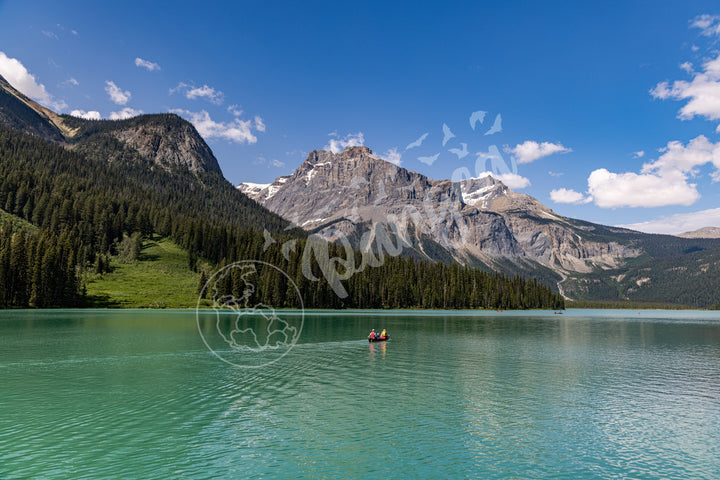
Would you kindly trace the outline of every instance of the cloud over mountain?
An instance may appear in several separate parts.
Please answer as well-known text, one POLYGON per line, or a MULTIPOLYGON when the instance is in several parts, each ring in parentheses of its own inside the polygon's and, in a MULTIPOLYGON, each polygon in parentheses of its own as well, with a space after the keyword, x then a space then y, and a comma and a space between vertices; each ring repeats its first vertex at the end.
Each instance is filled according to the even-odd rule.
POLYGON ((212 119, 207 111, 203 110, 196 112, 180 109, 174 109, 170 112, 186 117, 193 124, 203 138, 207 140, 216 138, 226 140, 237 143, 253 144, 257 142, 257 137, 253 132, 253 127, 257 131, 264 131, 264 125, 260 119, 263 130, 258 129, 258 123, 251 120, 243 120, 236 118, 230 122, 218 122, 212 119))
POLYGON ((3 51, 0 51, 0 76, 4 77, 14 88, 45 106, 57 111, 61 111, 68 107, 64 101, 55 99, 47 90, 45 86, 37 81, 36 77, 30 73, 22 63, 17 59, 8 57, 3 51))
POLYGON ((119 87, 112 81, 106 81, 106 86, 105 90, 109 97, 112 102, 118 105, 126 105, 130 99, 132 95, 129 91, 124 91, 119 87))
POLYGON ((364 135, 361 131, 356 133, 351 133, 342 138, 331 138, 327 145, 326 144, 323 148, 337 154, 341 152, 348 147, 363 146, 365 141, 364 139, 364 135))

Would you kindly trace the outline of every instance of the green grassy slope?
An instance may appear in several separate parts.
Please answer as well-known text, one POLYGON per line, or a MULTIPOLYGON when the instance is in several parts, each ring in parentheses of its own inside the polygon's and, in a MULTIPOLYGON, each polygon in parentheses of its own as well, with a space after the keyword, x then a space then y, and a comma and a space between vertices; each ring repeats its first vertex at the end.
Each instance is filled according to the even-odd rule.
POLYGON ((153 240, 144 240, 141 254, 137 260, 122 263, 115 257, 111 259, 111 272, 100 275, 88 274, 86 283, 90 306, 101 307, 142 308, 188 308, 195 307, 198 299, 196 292, 200 274, 189 270, 187 252, 168 239, 155 237, 153 240))

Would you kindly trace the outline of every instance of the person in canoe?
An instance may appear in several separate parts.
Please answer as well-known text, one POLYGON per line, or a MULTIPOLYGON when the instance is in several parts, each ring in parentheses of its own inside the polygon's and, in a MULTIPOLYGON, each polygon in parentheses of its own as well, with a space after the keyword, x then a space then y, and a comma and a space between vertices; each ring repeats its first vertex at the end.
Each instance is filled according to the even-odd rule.
POLYGON ((385 329, 383 329, 382 334, 377 333, 374 328, 372 330, 368 336, 368 340, 371 342, 378 341, 383 341, 388 339, 387 334, 385 329))

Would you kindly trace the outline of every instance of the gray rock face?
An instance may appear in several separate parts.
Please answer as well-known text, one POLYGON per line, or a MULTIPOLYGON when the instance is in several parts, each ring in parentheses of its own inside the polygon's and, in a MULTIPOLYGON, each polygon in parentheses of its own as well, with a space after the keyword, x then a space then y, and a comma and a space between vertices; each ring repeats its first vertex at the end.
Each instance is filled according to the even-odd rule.
POLYGON ((4 78, 0 75, 0 123, 13 129, 25 132, 55 143, 62 143, 64 139, 63 131, 52 121, 59 117, 14 89, 4 78))
POLYGON ((221 172, 219 165, 211 150, 190 123, 178 118, 171 121, 158 121, 153 119, 148 122, 125 126, 121 123, 111 133, 116 139, 135 151, 144 158, 164 168, 175 166, 185 167, 191 171, 196 172, 202 171, 221 172))
POLYGON ((716 227, 704 227, 690 232, 681 233, 676 236, 684 238, 720 238, 720 228, 716 227))
POLYGON ((501 217, 480 211, 463 203, 458 184, 447 181, 438 182, 379 159, 366 147, 351 147, 339 154, 323 151, 313 151, 292 175, 278 178, 270 185, 243 184, 239 188, 260 203, 302 227, 317 233, 330 240, 336 240, 344 236, 360 239, 365 233, 365 244, 373 243, 379 226, 382 232, 392 232, 401 239, 406 247, 412 248, 428 258, 433 258, 432 254, 425 252, 425 241, 430 240, 460 257, 466 253, 485 258, 489 252, 495 255, 515 255, 519 253, 501 217))
POLYGON ((597 266, 612 268, 620 259, 639 254, 636 250, 611 242, 588 241, 585 230, 573 225, 571 220, 557 215, 530 196, 514 192, 491 176, 454 182, 447 180, 437 181, 387 162, 373 155, 368 147, 351 147, 338 154, 314 150, 292 175, 280 177, 269 185, 241 184, 238 188, 263 205, 301 227, 334 241, 344 237, 355 240, 355 246, 369 249, 378 232, 395 232, 406 248, 412 248, 427 258, 440 259, 437 251, 427 248, 428 244, 438 245, 458 262, 466 263, 478 260, 492 267, 500 265, 501 261, 533 261, 557 271, 580 272, 588 271, 597 266))
POLYGON ((637 249, 612 241, 599 241, 589 238, 587 231, 575 225, 572 220, 557 214, 531 196, 513 191, 499 181, 488 176, 483 178, 465 180, 461 183, 465 200, 481 209, 495 212, 502 215, 511 232, 525 254, 529 257, 543 265, 562 272, 589 272, 596 268, 616 268, 622 259, 638 256, 641 252, 637 249))
POLYGON ((100 137, 109 136, 120 142, 124 147, 136 153, 144 159, 165 169, 184 167, 193 172, 221 172, 219 165, 211 150, 193 126, 185 120, 174 114, 145 115, 125 120, 112 121, 108 120, 94 121, 59 115, 31 100, 15 89, 0 75, 0 123, 10 128, 34 135, 54 143, 74 148, 80 143, 85 153, 92 153, 93 149, 102 148, 104 141, 94 142, 100 137))

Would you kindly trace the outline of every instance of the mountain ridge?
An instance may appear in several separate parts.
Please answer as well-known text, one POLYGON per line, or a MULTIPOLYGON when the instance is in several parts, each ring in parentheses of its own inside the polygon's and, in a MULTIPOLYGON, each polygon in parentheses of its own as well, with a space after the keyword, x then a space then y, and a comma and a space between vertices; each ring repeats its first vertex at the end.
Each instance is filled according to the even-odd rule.
POLYGON ((716 227, 709 227, 703 227, 692 231, 681 233, 676 236, 686 238, 720 238, 720 228, 716 227))
MULTIPOLYGON (((334 259, 344 253, 348 258, 356 254, 307 236, 305 231, 291 229, 285 220, 257 204, 213 172, 196 175, 187 170, 170 172, 139 163, 93 159, 34 136, 0 125, 0 203, 9 213, 0 217, 0 307, 72 307, 94 305, 133 305, 143 298, 143 305, 162 305, 166 302, 139 284, 130 289, 112 284, 132 280, 167 284, 168 263, 143 257, 143 239, 158 240, 171 239, 181 256, 187 255, 187 264, 175 255, 173 274, 194 276, 197 280, 197 294, 203 297, 208 280, 215 278, 212 298, 198 298, 203 306, 217 307, 217 299, 237 298, 241 294, 240 265, 266 265, 255 299, 278 308, 473 308, 564 308, 564 302, 556 293, 535 281, 501 276, 453 265, 423 263, 403 257, 391 257, 359 269, 336 271, 334 259), (119 263, 129 261, 145 263, 133 270, 137 276, 114 275, 119 263), (100 290, 83 286, 108 274, 100 290), (156 281, 152 279, 154 268, 162 269, 156 281), (28 233, 27 222, 38 228, 28 233), (215 277, 223 271, 236 273, 215 277), (293 278, 295 289, 286 282, 293 278)), ((187 276, 177 280, 187 287, 187 276)))
POLYGON ((60 116, 30 99, 17 90, 4 78, 0 74, 0 122, 13 128, 33 134, 54 143, 63 143, 67 135, 72 135, 73 131, 65 126, 60 116))
POLYGON ((47 141, 97 157, 105 155, 110 159, 122 156, 145 160, 167 170, 177 167, 186 168, 193 172, 209 172, 222 173, 219 164, 212 151, 191 123, 174 114, 157 114, 143 115, 121 120, 89 120, 67 115, 60 115, 30 99, 13 87, 7 80, 0 76, 0 122, 11 128, 35 135, 47 141), (124 155, 119 155, 117 150, 125 151, 124 155))
MULTIPOLYGON (((646 234, 618 227, 611 227, 562 216, 529 195, 513 191, 490 175, 458 181, 434 180, 376 157, 368 147, 348 147, 340 153, 313 150, 292 174, 279 177, 269 184, 239 184, 238 188, 256 201, 300 227, 331 241, 350 244, 362 250, 378 249, 389 242, 402 246, 404 253, 435 261, 451 261, 505 273, 539 277, 554 284, 569 299, 598 300, 631 300, 642 293, 646 299, 659 294, 641 291, 663 283, 662 272, 653 270, 656 280, 630 280, 629 272, 654 260, 685 262, 688 253, 707 251, 710 259, 707 276, 720 275, 720 262, 716 262, 710 250, 720 249, 720 241, 708 239, 683 239, 675 236, 646 234)), ((714 276, 712 282, 720 285, 714 276)))
MULTIPOLYGON (((312 151, 292 175, 279 177, 269 185, 242 184, 237 188, 267 207, 298 225, 333 241, 344 235, 355 234, 352 222, 397 223, 405 231, 408 223, 448 251, 461 263, 481 262, 492 268, 499 257, 521 262, 527 260, 550 268, 557 262, 566 270, 588 272, 592 269, 586 262, 614 266, 613 256, 625 258, 640 253, 611 242, 600 246, 590 239, 580 239, 584 231, 530 196, 512 191, 490 175, 454 182, 447 180, 435 180, 380 159, 368 147, 350 147, 336 154, 319 150, 312 151), (561 245, 549 253, 553 238, 557 241, 562 232, 561 245), (549 232, 548 222, 555 222, 555 232, 549 232), (560 230, 573 230, 574 236, 560 230)), ((422 239, 415 234, 415 244, 406 236, 405 245, 422 251, 422 239)))
POLYGON ((121 120, 87 120, 63 114, 63 121, 73 128, 74 133, 69 148, 83 151, 87 154, 94 155, 108 142, 117 144, 130 155, 143 159, 167 170, 176 167, 186 168, 192 172, 209 172, 222 173, 218 162, 210 148, 191 123, 172 113, 165 114, 147 114, 121 120))
MULTIPOLYGON (((702 297, 682 294, 698 306, 706 306, 712 288, 719 287, 720 269, 720 241, 649 235, 560 216, 530 196, 513 191, 490 176, 460 181, 435 180, 377 158, 368 147, 352 147, 337 154, 315 149, 293 174, 280 177, 268 185, 246 185, 247 195, 227 183, 211 150, 190 123, 174 114, 144 115, 124 120, 92 121, 55 113, 26 98, 2 79, 0 86, 0 124, 50 142, 84 159, 114 166, 110 171, 138 177, 139 181, 107 184, 118 194, 136 198, 129 186, 147 192, 147 198, 163 199, 187 216, 180 227, 187 230, 177 240, 195 256, 213 252, 221 262, 229 246, 212 222, 218 221, 227 228, 269 229, 270 233, 283 235, 295 224, 305 229, 295 231, 299 239, 313 233, 327 240, 377 254, 376 260, 382 262, 382 255, 402 251, 404 255, 444 263, 458 263, 511 276, 535 277, 556 286, 567 298, 612 300, 653 299, 655 285, 670 277, 666 272, 677 264, 692 274, 684 289, 706 289, 702 297), (197 219, 193 207, 207 213, 209 218, 197 219), (178 198, 188 198, 184 205, 176 203, 178 198), (649 262, 663 260, 653 269, 649 262)), ((37 182, 10 165, 13 177, 0 179, 6 210, 24 219, 26 210, 48 221, 54 214, 50 208, 37 209, 32 201, 49 207, 47 200, 37 196, 27 204, 28 194, 37 182)), ((140 212, 123 209, 110 214, 127 220, 126 229, 137 229, 139 219, 142 232, 148 232, 153 205, 140 212)), ((101 235, 92 241, 100 254, 122 239, 121 231, 114 229, 108 246, 101 235)), ((79 212, 69 198, 62 199, 62 218, 88 214, 92 208, 79 212)), ((153 225, 166 233, 174 217, 156 212, 153 225)), ((88 169, 73 159, 70 175, 89 175, 88 169)), ((45 153, 48 147, 19 139, 15 140, 45 153)), ((106 182, 101 175, 92 181, 93 189, 106 182)), ((288 259, 289 249, 281 254, 288 259)))

